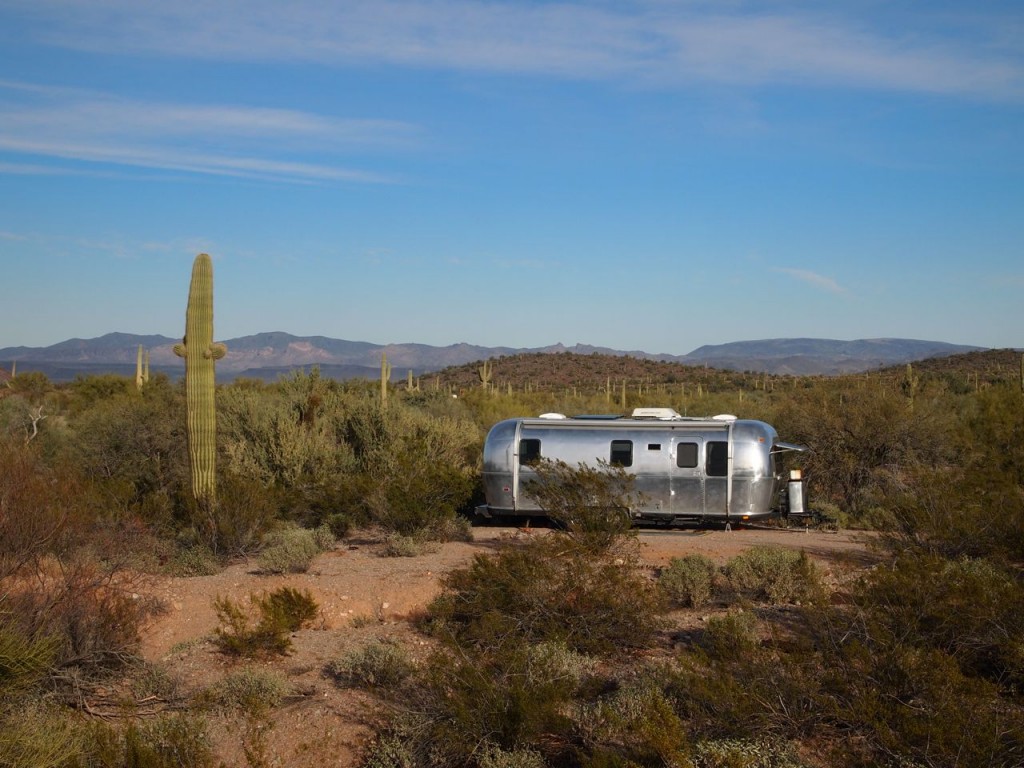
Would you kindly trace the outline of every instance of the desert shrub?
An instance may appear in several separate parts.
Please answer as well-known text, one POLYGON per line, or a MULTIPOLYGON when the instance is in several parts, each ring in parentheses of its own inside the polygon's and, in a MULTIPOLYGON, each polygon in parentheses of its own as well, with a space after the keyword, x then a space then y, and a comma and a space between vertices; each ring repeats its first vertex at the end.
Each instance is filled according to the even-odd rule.
POLYGON ((509 548, 491 556, 477 555, 468 567, 452 571, 444 578, 442 594, 428 606, 433 626, 443 634, 450 633, 459 643, 485 646, 507 643, 557 641, 583 653, 614 653, 625 648, 645 647, 652 642, 659 627, 663 604, 656 586, 628 560, 596 557, 571 549, 567 552, 559 536, 538 538, 520 547, 509 548))
POLYGON ((208 547, 200 543, 190 543, 183 546, 177 550, 168 565, 167 569, 171 575, 188 577, 213 575, 222 571, 222 564, 208 547))
POLYGON ((350 517, 343 513, 331 513, 325 517, 324 523, 330 530, 336 540, 347 538, 352 528, 352 521, 350 517))
POLYGON ((677 666, 665 669, 662 679, 677 711, 697 741, 709 739, 762 739, 769 735, 778 738, 790 738, 807 733, 821 723, 820 670, 811 642, 793 643, 787 652, 769 635, 763 640, 764 627, 750 611, 734 611, 726 615, 710 618, 698 645, 687 650, 679 658, 677 666))
POLYGON ((200 717, 188 714, 173 714, 138 723, 131 723, 122 729, 115 729, 104 724, 93 727, 83 758, 86 765, 110 766, 121 765, 137 768, 211 768, 216 764, 206 722, 200 717))
POLYGON ((966 674, 983 678, 1024 693, 1024 588, 1017 574, 990 561, 962 558, 951 561, 935 555, 907 553, 887 568, 876 568, 859 583, 853 599, 869 622, 868 629, 873 640, 888 645, 897 643, 924 649, 937 649, 953 658, 966 674))
POLYGON ((395 642, 383 641, 375 641, 351 652, 327 665, 324 672, 341 685, 371 688, 386 688, 396 686, 408 677, 413 671, 413 665, 404 649, 395 642))
POLYGON ((165 376, 150 381, 141 394, 134 390, 96 399, 81 407, 69 418, 69 427, 73 435, 70 451, 72 460, 88 476, 102 486, 123 485, 127 487, 126 504, 138 511, 159 512, 159 517, 146 517, 147 522, 162 525, 172 524, 166 511, 145 503, 151 495, 172 498, 188 486, 188 460, 183 397, 180 390, 172 386, 165 376))
POLYGON ((694 768, 807 768, 807 764, 800 760, 790 744, 768 740, 739 739, 703 740, 694 747, 692 758, 694 768))
POLYGON ((620 467, 601 462, 595 467, 586 465, 572 466, 563 461, 540 460, 530 467, 535 477, 524 483, 527 492, 550 519, 561 526, 576 546, 589 552, 602 553, 621 543, 631 532, 632 523, 629 511, 635 501, 633 497, 633 477, 620 467))
POLYGON ((473 541, 473 535, 472 524, 467 517, 460 515, 444 515, 436 518, 429 523, 424 530, 425 537, 429 540, 439 542, 450 542, 454 541, 467 542, 473 541))
POLYGON ((359 470, 346 479, 344 491, 348 509, 388 530, 411 536, 426 529, 436 520, 453 517, 470 499, 475 486, 475 465, 479 434, 472 423, 445 416, 435 417, 395 401, 383 410, 375 403, 364 403, 346 413, 341 430, 354 451, 359 470))
POLYGON ((698 554, 692 554, 679 558, 673 558, 668 565, 659 574, 658 583, 673 601, 683 606, 695 608, 706 604, 712 597, 717 567, 709 558, 698 554))
POLYGON ((389 732, 377 738, 371 745, 361 764, 361 768, 417 768, 420 764, 415 753, 415 746, 408 735, 400 731, 396 732, 389 732))
POLYGON ((83 556, 62 560, 56 572, 45 570, 36 574, 40 580, 7 593, 4 605, 7 620, 28 636, 47 636, 55 643, 56 653, 53 663, 58 666, 72 665, 92 668, 117 665, 131 653, 137 643, 139 630, 144 621, 159 610, 159 605, 152 601, 132 598, 132 581, 127 577, 102 567, 83 556))
POLYGON ((337 538, 331 526, 327 523, 323 523, 312 530, 314 541, 319 551, 324 552, 331 550, 335 545, 337 538))
POLYGON ((529 748, 523 748, 507 750, 493 744, 485 742, 482 746, 477 762, 479 768, 546 768, 547 764, 540 752, 529 748))
POLYGON ((964 676, 954 658, 938 650, 924 650, 901 644, 868 640, 847 640, 836 653, 828 655, 820 706, 827 719, 847 731, 860 732, 870 750, 863 764, 873 765, 884 756, 895 756, 924 765, 956 765, 1001 766, 1021 765, 1024 760, 1024 718, 1021 711, 999 697, 997 687, 988 681, 964 676))
POLYGON ((380 550, 381 557, 416 557, 424 554, 430 550, 433 543, 421 535, 406 535, 394 533, 386 535, 380 550))
POLYGON ((221 624, 215 631, 215 641, 222 651, 229 654, 248 657, 287 653, 291 647, 290 633, 297 631, 310 623, 318 614, 319 608, 310 593, 284 587, 268 594, 250 596, 250 610, 245 610, 229 598, 217 598, 213 603, 221 624), (255 619, 252 613, 259 613, 255 619))
POLYGON ((904 472, 915 467, 955 464, 960 450, 953 410, 934 398, 918 397, 911 408, 907 398, 893 396, 891 388, 881 382, 871 382, 855 388, 841 381, 829 385, 820 384, 793 391, 781 404, 771 423, 791 441, 814 447, 813 451, 802 457, 805 471, 813 479, 816 498, 836 504, 852 516, 852 522, 856 525, 862 512, 883 502, 904 472))
POLYGON ((923 468, 905 475, 905 487, 890 496, 884 509, 885 524, 878 542, 896 555, 909 549, 951 558, 996 556, 1014 559, 1024 554, 1024 488, 1011 480, 1010 475, 994 472, 991 467, 969 469, 959 468, 923 468))
POLYGON ((471 762, 478 748, 485 742, 505 752, 535 749, 553 739, 564 738, 571 732, 572 722, 566 713, 576 687, 567 677, 549 675, 550 667, 538 659, 530 645, 509 645, 483 652, 445 650, 436 654, 430 659, 410 695, 416 711, 427 713, 427 721, 420 726, 414 752, 428 758, 424 763, 439 766, 461 766, 471 762))
POLYGON ((672 704, 656 681, 644 675, 636 679, 627 681, 611 693, 585 708, 577 715, 587 756, 581 760, 583 765, 686 765, 689 749, 685 729, 672 704))
POLYGON ((761 644, 758 634, 759 623, 754 613, 742 611, 732 611, 723 615, 709 617, 700 644, 714 660, 733 660, 756 656, 761 644))
POLYGON ((808 601, 820 598, 823 588, 820 572, 803 551, 799 552, 771 546, 756 546, 731 559, 726 565, 724 571, 731 587, 739 593, 755 599, 765 599, 773 603, 808 601))
POLYGON ((129 726, 125 738, 126 753, 125 764, 161 768, 170 768, 175 765, 184 768, 206 768, 215 764, 213 752, 204 720, 190 715, 169 715, 137 726, 129 726))
MULTIPOLYGON (((268 536, 266 547, 259 553, 258 560, 260 568, 264 573, 304 573, 308 570, 316 556, 324 551, 321 546, 327 537, 322 534, 318 536, 315 531, 294 526, 288 526, 268 536)), ((331 538, 330 546, 334 546, 331 538)))
POLYGON ((30 566, 34 566, 45 556, 65 553, 80 540, 87 522, 81 501, 84 491, 80 478, 65 468, 51 469, 45 464, 36 450, 6 441, 0 441, 0 532, 0 579, 18 574, 30 566))
POLYGON ((218 395, 218 428, 227 458, 227 466, 232 472, 267 486, 274 485, 289 489, 324 484, 354 468, 352 450, 339 432, 336 421, 343 410, 341 396, 337 384, 321 377, 315 368, 310 374, 298 370, 273 386, 256 389, 246 385, 225 387, 218 395))
POLYGON ((56 638, 38 634, 34 636, 26 633, 23 627, 10 620, 4 613, 0 611, 0 696, 5 698, 34 684, 49 670, 56 656, 57 648, 56 638))
POLYGON ((244 556, 256 550, 261 544, 273 525, 281 510, 282 502, 274 488, 262 485, 257 481, 231 473, 222 473, 218 481, 218 493, 216 502, 208 517, 204 518, 197 509, 200 530, 206 531, 208 543, 214 552, 227 557, 244 556))
POLYGON ((228 674, 212 686, 209 692, 210 699, 217 707, 227 710, 240 710, 250 714, 260 714, 279 705, 289 690, 288 682, 278 673, 268 670, 245 668, 228 674))
POLYGON ((83 733, 65 713, 44 705, 38 701, 19 701, 19 706, 0 711, 0 764, 6 768, 59 768, 77 763, 83 753, 83 733))
POLYGON ((415 557, 438 550, 439 543, 453 541, 472 541, 472 529, 468 520, 460 516, 446 516, 433 519, 422 528, 409 534, 393 532, 385 534, 383 545, 380 550, 380 554, 385 557, 415 557))

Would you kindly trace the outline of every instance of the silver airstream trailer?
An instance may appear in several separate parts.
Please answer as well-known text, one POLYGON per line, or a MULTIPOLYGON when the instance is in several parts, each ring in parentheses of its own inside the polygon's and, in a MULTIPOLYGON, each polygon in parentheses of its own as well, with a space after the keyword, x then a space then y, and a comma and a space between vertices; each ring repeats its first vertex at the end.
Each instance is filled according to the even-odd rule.
POLYGON ((491 428, 484 445, 483 478, 486 503, 475 510, 486 517, 509 515, 544 515, 528 494, 529 482, 537 477, 530 464, 542 459, 562 460, 571 465, 596 465, 601 461, 623 468, 633 476, 639 506, 629 511, 635 519, 665 524, 704 523, 739 523, 767 518, 780 512, 804 514, 805 485, 798 472, 783 473, 779 453, 805 450, 802 446, 780 442, 774 428, 765 422, 727 415, 699 418, 685 417, 668 408, 643 408, 634 410, 632 417, 543 415, 536 418, 515 418, 502 421, 491 428))

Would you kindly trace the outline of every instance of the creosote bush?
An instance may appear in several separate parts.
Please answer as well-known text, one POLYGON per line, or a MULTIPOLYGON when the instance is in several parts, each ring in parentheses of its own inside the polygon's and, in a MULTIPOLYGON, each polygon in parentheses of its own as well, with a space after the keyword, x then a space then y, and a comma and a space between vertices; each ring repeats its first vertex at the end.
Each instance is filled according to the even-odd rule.
POLYGON ((695 608, 700 607, 709 602, 714 592, 714 582, 718 569, 710 559, 703 555, 693 554, 678 558, 672 558, 667 567, 660 572, 658 582, 660 586, 674 602, 685 607, 695 608))
POLYGON ((823 586, 819 570, 803 551, 797 552, 778 547, 756 546, 731 559, 726 565, 724 571, 730 585, 737 593, 755 599, 767 600, 773 604, 802 601, 814 601, 823 595, 823 586))
POLYGON ((541 459, 529 466, 534 478, 523 481, 526 491, 551 520, 562 526, 567 536, 572 539, 577 549, 603 554, 613 547, 621 544, 632 534, 630 510, 635 503, 632 477, 623 468, 600 461, 593 467, 585 464, 574 466, 560 460, 541 459))
POLYGON ((439 634, 452 636, 459 644, 485 646, 524 642, 561 641, 574 651, 611 654, 625 649, 649 646, 661 624, 662 598, 654 583, 628 559, 593 556, 585 551, 574 550, 561 535, 536 538, 521 546, 511 547, 491 556, 477 555, 469 567, 452 571, 444 578, 442 594, 428 607, 432 625, 439 634))
POLYGON ((412 674, 414 667, 405 650, 398 644, 392 641, 384 640, 372 642, 328 664, 325 669, 325 673, 340 685, 371 688, 385 688, 397 686, 412 674))
POLYGON ((246 610, 230 599, 218 597, 213 603, 221 624, 215 631, 215 641, 223 652, 238 656, 251 657, 264 655, 285 654, 291 649, 290 634, 310 624, 318 615, 319 607, 308 591, 300 591, 285 586, 266 595, 250 595, 250 609, 246 610), (252 613, 259 614, 254 619, 252 613))
POLYGON ((258 555, 259 568, 266 573, 304 573, 308 570, 316 556, 333 547, 335 540, 333 532, 327 525, 312 530, 290 525, 269 535, 265 548, 258 555))
POLYGON ((269 670, 246 668, 229 673, 209 689, 209 698, 217 707, 227 710, 240 710, 251 715, 259 715, 279 705, 289 689, 286 679, 278 673, 269 670))

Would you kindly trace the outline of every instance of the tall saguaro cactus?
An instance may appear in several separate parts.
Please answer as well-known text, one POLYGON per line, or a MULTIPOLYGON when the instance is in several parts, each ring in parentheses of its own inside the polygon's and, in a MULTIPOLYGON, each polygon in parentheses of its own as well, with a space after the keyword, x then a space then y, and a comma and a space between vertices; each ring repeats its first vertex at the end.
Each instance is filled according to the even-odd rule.
POLYGON ((193 494, 198 501, 213 502, 216 495, 216 425, 215 402, 215 361, 224 357, 227 351, 225 345, 213 342, 213 274, 211 258, 206 254, 198 254, 193 265, 186 316, 186 327, 183 342, 174 346, 175 354, 185 359, 186 372, 185 379, 187 414, 187 427, 192 479, 193 494))
POLYGON ((386 353, 382 351, 381 362, 380 384, 381 388, 381 408, 387 408, 388 384, 390 380, 392 370, 392 366, 387 362, 386 353))
POLYGON ((144 386, 149 380, 149 354, 148 350, 144 350, 143 345, 138 345, 136 365, 136 387, 140 392, 144 386))

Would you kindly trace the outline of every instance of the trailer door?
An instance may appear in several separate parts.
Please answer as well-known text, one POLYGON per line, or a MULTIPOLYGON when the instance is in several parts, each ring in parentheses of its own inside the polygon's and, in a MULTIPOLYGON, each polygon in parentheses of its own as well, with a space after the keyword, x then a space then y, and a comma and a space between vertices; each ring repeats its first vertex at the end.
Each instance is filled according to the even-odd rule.
POLYGON ((730 473, 731 457, 729 452, 730 442, 723 433, 722 439, 714 439, 706 441, 703 468, 705 476, 705 509, 708 514, 725 516, 729 513, 730 489, 730 473))
POLYGON ((670 472, 670 481, 671 511, 676 514, 689 515, 702 515, 704 511, 704 480, 701 464, 701 458, 703 454, 703 439, 696 435, 678 434, 673 437, 672 454, 674 460, 670 472))

